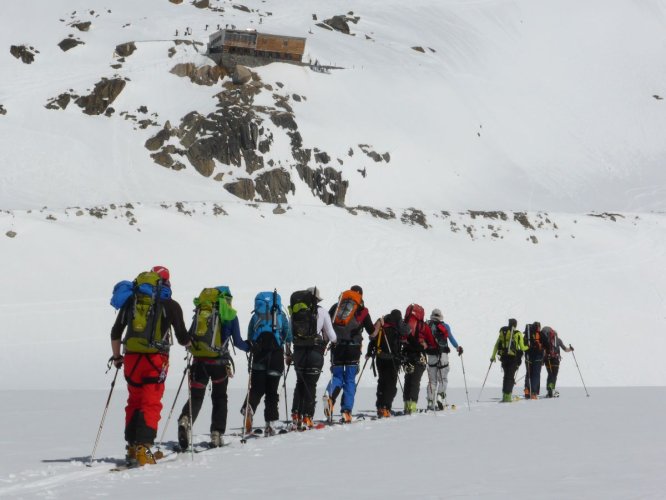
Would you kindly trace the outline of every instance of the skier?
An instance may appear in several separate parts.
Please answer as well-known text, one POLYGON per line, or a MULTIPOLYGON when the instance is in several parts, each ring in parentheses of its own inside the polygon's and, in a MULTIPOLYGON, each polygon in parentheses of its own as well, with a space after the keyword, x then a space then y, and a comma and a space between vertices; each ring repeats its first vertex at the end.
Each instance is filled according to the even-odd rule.
POLYGON ((513 388, 515 384, 515 374, 521 363, 522 353, 528 349, 524 342, 524 338, 523 334, 520 330, 516 329, 517 323, 516 319, 511 318, 508 322, 508 326, 504 326, 500 329, 498 338, 495 344, 491 358, 491 363, 495 361, 498 354, 504 371, 502 392, 503 394, 502 402, 511 402, 513 388))
POLYGON ((531 324, 527 324, 525 330, 525 340, 528 350, 526 353, 526 364, 525 387, 524 389, 525 399, 537 399, 540 391, 540 382, 541 370, 544 358, 544 353, 543 344, 541 338, 541 326, 539 322, 534 322, 531 324))
POLYGON ((404 403, 404 410, 406 414, 416 413, 417 409, 417 405, 420 388, 420 382, 427 365, 425 351, 428 345, 433 345, 434 341, 431 331, 424 319, 425 315, 423 307, 417 304, 410 304, 407 308, 405 314, 405 321, 410 329, 410 333, 407 337, 403 347, 404 358, 403 361, 403 366, 405 373, 403 397, 404 403))
POLYGON ((196 308, 189 332, 192 340, 189 350, 193 357, 190 374, 190 398, 183 406, 178 421, 178 443, 183 450, 189 446, 189 438, 192 426, 196 420, 202 406, 209 379, 212 386, 211 395, 212 409, 210 429, 210 447, 220 447, 224 445, 223 435, 226 429, 228 396, 227 392, 229 379, 234 376, 234 365, 229 349, 230 342, 246 353, 250 347, 241 337, 237 313, 232 306, 233 295, 227 285, 214 288, 205 288, 194 301, 196 308))
MULTIPOLYGON (((276 290, 272 292, 260 292, 255 298, 255 308, 248 327, 248 340, 251 344, 252 348, 251 377, 249 399, 250 409, 245 413, 245 404, 241 410, 247 417, 245 424, 247 433, 252 432, 252 417, 261 399, 265 395, 264 417, 265 423, 264 435, 272 435, 276 434, 275 423, 279 418, 279 397, 278 392, 280 379, 284 371, 285 344, 290 345, 292 341, 291 331, 288 319, 282 309, 281 299, 276 290)), ((288 349, 287 355, 291 354, 288 349)))
POLYGON ((428 324, 431 330, 433 343, 428 345, 426 349, 427 361, 427 372, 429 381, 427 389, 428 406, 428 410, 438 409, 443 411, 446 398, 446 391, 448 383, 448 373, 450 368, 448 354, 450 353, 449 340, 457 352, 459 356, 463 354, 463 347, 459 346, 456 340, 453 336, 450 326, 443 321, 443 315, 440 309, 433 309, 428 324))
POLYGON ((356 376, 358 372, 358 366, 362 351, 362 333, 364 328, 370 337, 374 338, 377 334, 369 313, 363 302, 363 289, 358 285, 353 285, 350 290, 342 293, 338 302, 331 307, 329 311, 338 341, 335 348, 331 349, 331 379, 327 386, 324 398, 324 413, 329 419, 332 417, 336 400, 342 390, 341 413, 343 423, 350 423, 352 419, 352 411, 356 389, 356 376))
POLYGON ((566 352, 570 352, 574 350, 573 346, 566 347, 563 342, 559 337, 556 331, 550 327, 544 327, 541 332, 542 337, 545 349, 545 363, 547 374, 547 398, 559 397, 559 393, 555 390, 561 357, 560 352, 560 347, 566 352))
POLYGON ((328 342, 336 343, 337 338, 330 317, 324 308, 318 305, 322 299, 316 286, 303 291, 294 292, 290 300, 291 328, 294 342, 293 357, 287 359, 287 363, 293 362, 297 377, 297 381, 293 396, 292 410, 292 425, 301 431, 314 426, 312 418, 314 414, 316 401, 316 387, 324 362, 324 352, 328 342))
POLYGON ((181 306, 171 296, 170 272, 165 266, 155 266, 148 272, 141 273, 133 283, 134 291, 120 308, 111 331, 112 360, 116 368, 124 367, 124 375, 128 385, 128 398, 125 410, 125 439, 127 443, 127 463, 133 465, 154 464, 161 455, 153 455, 150 448, 155 440, 162 407, 162 400, 168 368, 170 341, 169 329, 173 327, 178 341, 181 345, 189 346, 189 336, 185 326, 181 306), (125 354, 121 356, 121 337, 126 330, 123 341, 125 354))
POLYGON ((375 326, 380 328, 378 334, 374 341, 369 343, 366 358, 376 357, 377 378, 376 405, 378 417, 382 418, 391 417, 392 404, 397 392, 398 375, 402 356, 402 344, 401 339, 406 339, 410 332, 409 328, 403 320, 401 311, 394 309, 391 313, 379 319, 375 326))

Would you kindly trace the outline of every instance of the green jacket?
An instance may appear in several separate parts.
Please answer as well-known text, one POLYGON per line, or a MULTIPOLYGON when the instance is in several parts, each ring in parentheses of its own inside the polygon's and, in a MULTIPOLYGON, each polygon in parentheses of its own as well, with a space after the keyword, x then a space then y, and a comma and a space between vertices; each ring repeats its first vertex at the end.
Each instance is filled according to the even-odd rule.
POLYGON ((499 335, 494 347, 491 357, 491 361, 495 360, 498 353, 501 355, 505 353, 511 356, 515 356, 520 351, 527 351, 529 347, 525 344, 524 335, 520 330, 516 329, 511 331, 508 327, 502 327, 500 330, 499 335))

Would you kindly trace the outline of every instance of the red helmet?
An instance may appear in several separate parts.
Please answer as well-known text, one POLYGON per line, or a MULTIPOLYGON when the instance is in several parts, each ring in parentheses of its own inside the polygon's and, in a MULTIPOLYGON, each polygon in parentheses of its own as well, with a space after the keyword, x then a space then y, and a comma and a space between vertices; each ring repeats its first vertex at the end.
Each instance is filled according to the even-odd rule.
POLYGON ((163 280, 168 281, 170 277, 170 274, 169 269, 163 266, 154 266, 150 271, 154 272, 160 276, 163 280))

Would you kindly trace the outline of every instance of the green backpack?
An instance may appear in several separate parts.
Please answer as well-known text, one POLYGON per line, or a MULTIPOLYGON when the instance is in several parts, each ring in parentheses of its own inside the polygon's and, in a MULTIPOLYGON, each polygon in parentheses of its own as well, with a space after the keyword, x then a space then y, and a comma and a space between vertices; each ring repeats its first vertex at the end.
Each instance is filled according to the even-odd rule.
POLYGON ((131 311, 131 316, 128 322, 126 335, 124 341, 127 352, 138 353, 147 353, 168 352, 170 345, 169 339, 162 339, 161 323, 165 313, 162 305, 156 297, 164 297, 167 288, 158 274, 149 271, 140 273, 134 281, 133 305, 131 311))
POLYGON ((216 288, 204 288, 199 295, 193 300, 195 311, 190 331, 192 342, 190 351, 194 357, 217 358, 228 352, 227 346, 222 344, 222 329, 224 325, 236 317, 236 312, 229 303, 231 296, 228 287, 218 287, 216 288))

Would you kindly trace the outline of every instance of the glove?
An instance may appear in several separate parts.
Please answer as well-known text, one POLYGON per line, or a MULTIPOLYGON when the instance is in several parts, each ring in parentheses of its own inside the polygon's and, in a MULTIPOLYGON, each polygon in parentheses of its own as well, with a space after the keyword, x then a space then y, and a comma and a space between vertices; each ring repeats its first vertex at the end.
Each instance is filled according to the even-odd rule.
POLYGON ((290 353, 286 355, 285 356, 285 362, 287 366, 288 366, 292 364, 292 357, 290 353))
POLYGON ((458 346, 457 351, 460 357, 463 353, 463 349, 462 346, 458 346))
POLYGON ((570 343, 569 347, 570 351, 574 351, 574 349, 572 345, 570 343))
POLYGON ((496 361, 495 357, 494 356, 490 358, 490 362, 492 363, 496 361))
POLYGON ((123 366, 124 358, 121 354, 117 356, 113 356, 108 360, 118 369, 119 369, 123 366))

